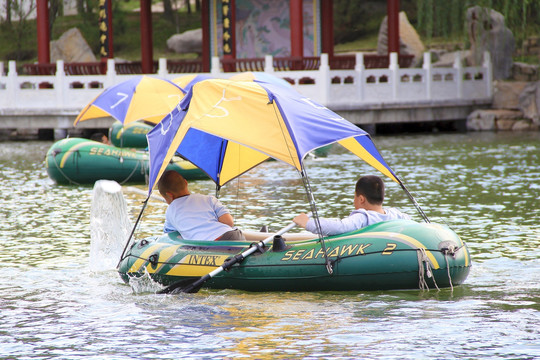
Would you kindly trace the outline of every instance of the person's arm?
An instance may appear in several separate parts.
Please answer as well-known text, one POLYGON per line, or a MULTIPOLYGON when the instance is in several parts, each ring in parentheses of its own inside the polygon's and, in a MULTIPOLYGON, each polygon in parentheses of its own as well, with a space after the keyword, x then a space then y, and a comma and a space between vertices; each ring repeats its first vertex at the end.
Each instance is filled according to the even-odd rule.
POLYGON ((208 196, 208 198, 215 213, 219 222, 223 223, 230 226, 230 227, 234 227, 234 220, 232 216, 228 210, 216 197, 212 196, 208 196))
POLYGON ((234 221, 232 216, 230 213, 226 213, 224 214, 218 218, 218 221, 227 225, 234 227, 234 221))
MULTIPOLYGON (((343 219, 323 218, 319 218, 319 222, 321 227, 322 234, 326 236, 331 235, 336 235, 346 233, 352 231, 357 230, 367 225, 366 219, 366 215, 363 213, 357 213, 343 219)), ((305 229, 313 233, 317 233, 317 230, 315 222, 313 219, 308 219, 305 224, 305 229)), ((302 226, 301 223, 297 225, 302 226)), ((301 220, 304 220, 303 216, 301 220)))
POLYGON ((300 214, 293 218, 293 222, 299 226, 303 228, 306 228, 307 223, 309 219, 308 215, 304 213, 300 213, 300 214))

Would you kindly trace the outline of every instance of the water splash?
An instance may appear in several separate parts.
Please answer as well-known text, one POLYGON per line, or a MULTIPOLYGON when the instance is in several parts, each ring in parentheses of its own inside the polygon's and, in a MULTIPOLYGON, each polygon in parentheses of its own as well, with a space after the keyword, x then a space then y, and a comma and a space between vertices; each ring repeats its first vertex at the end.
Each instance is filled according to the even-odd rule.
POLYGON ((94 186, 90 220, 90 227, 91 241, 89 261, 89 266, 91 271, 102 271, 115 269, 122 252, 124 246, 132 229, 132 225, 128 215, 127 203, 123 195, 121 186, 116 181, 104 180, 98 180, 94 186))
POLYGON ((155 293, 163 288, 163 286, 153 280, 145 267, 143 276, 130 276, 129 280, 129 284, 132 289, 134 294, 149 293, 155 293))

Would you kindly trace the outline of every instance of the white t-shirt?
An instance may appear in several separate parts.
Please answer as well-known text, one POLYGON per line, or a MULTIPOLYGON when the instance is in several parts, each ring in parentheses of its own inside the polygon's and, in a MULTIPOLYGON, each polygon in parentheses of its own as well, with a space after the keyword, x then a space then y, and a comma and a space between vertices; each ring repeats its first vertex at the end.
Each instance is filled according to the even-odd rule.
MULTIPOLYGON (((357 230, 376 223, 388 220, 401 219, 405 219, 409 220, 410 216, 401 212, 395 208, 384 208, 385 214, 382 214, 371 210, 359 209, 352 211, 348 217, 341 219, 319 218, 322 233, 326 236, 341 234, 357 230)), ((313 233, 317 233, 315 222, 312 218, 310 218, 305 229, 313 233)))
POLYGON ((208 240, 212 241, 218 238, 224 233, 233 229, 229 225, 219 222, 218 218, 225 214, 229 213, 228 209, 214 196, 198 194, 192 194, 174 199, 166 210, 164 229, 164 233, 178 231, 184 239, 197 240, 208 240))

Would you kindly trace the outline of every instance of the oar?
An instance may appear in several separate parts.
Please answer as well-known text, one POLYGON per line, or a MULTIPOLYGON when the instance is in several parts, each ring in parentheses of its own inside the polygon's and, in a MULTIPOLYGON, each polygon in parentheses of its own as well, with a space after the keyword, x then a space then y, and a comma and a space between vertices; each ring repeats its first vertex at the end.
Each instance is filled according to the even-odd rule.
POLYGON ((198 279, 184 279, 176 282, 168 286, 157 292, 159 294, 163 294, 170 293, 177 289, 179 292, 190 293, 194 293, 198 292, 204 283, 224 270, 230 269, 233 265, 242 261, 248 256, 257 251, 258 249, 263 247, 272 240, 274 236, 283 234, 296 226, 294 222, 291 223, 274 234, 260 241, 255 245, 253 245, 248 249, 240 254, 238 254, 224 262, 221 266, 215 269, 209 273, 198 279))
MULTIPOLYGON (((124 190, 146 196, 148 195, 148 192, 144 190, 131 186, 124 187, 124 190)), ((151 193, 150 198, 157 201, 165 202, 165 201, 162 197, 157 195, 152 194, 151 193)))

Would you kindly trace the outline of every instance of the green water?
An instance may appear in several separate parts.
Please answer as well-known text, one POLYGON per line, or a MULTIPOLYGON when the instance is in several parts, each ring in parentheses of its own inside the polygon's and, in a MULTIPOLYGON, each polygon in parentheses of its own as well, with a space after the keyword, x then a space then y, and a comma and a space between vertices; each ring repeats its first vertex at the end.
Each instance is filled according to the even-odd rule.
MULTIPOLYGON (((377 359, 540 359, 540 133, 529 133, 478 133, 396 136, 378 136, 373 139, 388 163, 402 178, 431 220, 447 222, 467 243, 474 263, 465 285, 451 289, 342 293, 249 293, 234 291, 204 291, 189 295, 159 295, 126 287, 114 270, 93 272, 89 268, 91 186, 57 186, 48 178, 44 165, 44 155, 53 142, 0 142, 1 189, 0 228, 2 279, 0 283, 0 359, 115 359, 246 358, 269 359, 314 358, 377 359)), ((285 226, 297 212, 309 210, 298 173, 277 162, 267 162, 226 186, 221 193, 221 200, 228 205, 241 228, 257 229, 264 224, 275 230, 285 226)), ((358 176, 376 172, 341 149, 333 148, 328 157, 308 161, 307 167, 321 216, 346 216, 351 209, 354 183, 358 176)), ((157 201, 150 202, 137 236, 160 233, 166 204, 157 201)), ((387 204, 405 211, 421 222, 421 218, 397 184, 387 181, 387 204)), ((138 213, 143 197, 135 192, 125 192, 133 221, 138 213)), ((191 191, 214 193, 211 181, 198 181, 190 184, 191 191)))

